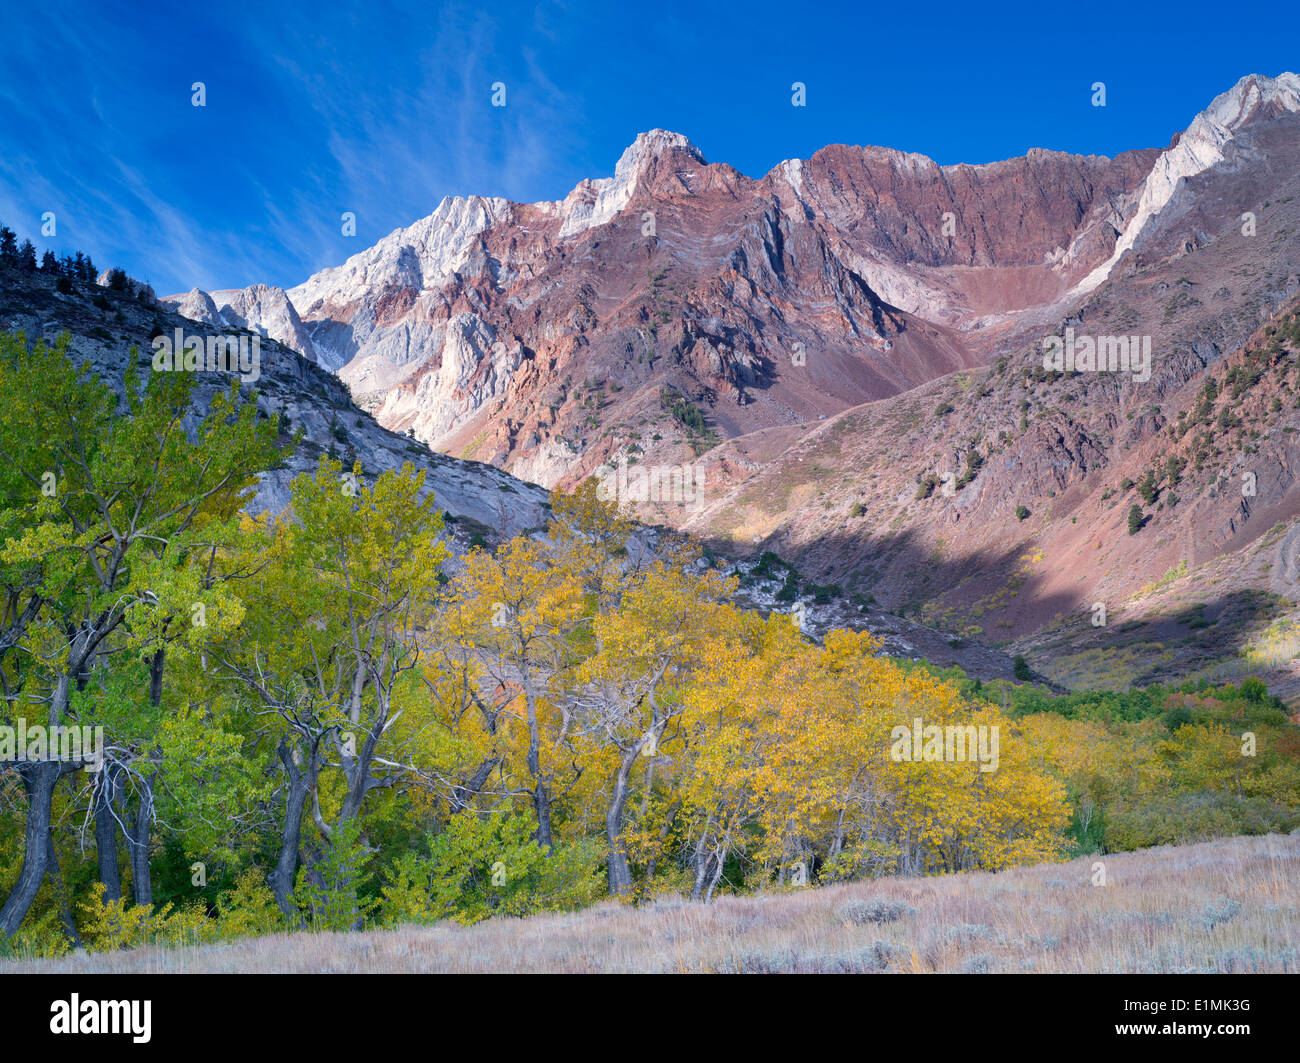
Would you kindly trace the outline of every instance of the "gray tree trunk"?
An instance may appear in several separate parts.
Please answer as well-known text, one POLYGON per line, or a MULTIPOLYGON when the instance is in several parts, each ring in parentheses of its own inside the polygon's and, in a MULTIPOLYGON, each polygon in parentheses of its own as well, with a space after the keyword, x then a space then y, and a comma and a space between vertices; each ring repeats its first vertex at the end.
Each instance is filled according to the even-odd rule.
POLYGON ((118 900, 122 897, 117 842, 117 826, 114 811, 116 783, 116 771, 107 763, 100 772, 94 788, 95 833, 99 878, 105 889, 105 900, 118 900))
POLYGON ((533 692, 531 678, 525 668, 522 675, 530 736, 530 743, 527 758, 527 766, 534 780, 533 799, 538 824, 535 839, 538 845, 552 852, 554 847, 551 818, 551 796, 545 779, 542 775, 540 765, 540 734, 535 696, 533 692))
POLYGON ((711 827, 711 816, 696 845, 693 861, 695 870, 693 886, 690 896, 692 900, 698 900, 702 898, 712 857, 712 853, 708 846, 709 831, 711 827))
POLYGON ((49 866, 52 800, 55 787, 60 777, 62 765, 56 761, 29 763, 20 768, 29 805, 26 821, 24 858, 17 881, 0 911, 0 936, 11 937, 16 933, 37 895, 49 866))
POLYGON ((154 797, 152 788, 153 776, 146 780, 142 780, 142 789, 133 825, 127 833, 129 855, 132 872, 133 901, 137 905, 152 906, 151 868, 149 854, 154 797))
POLYGON ((624 812, 629 789, 628 784, 631 772, 644 743, 639 740, 623 757, 614 782, 614 789, 606 815, 606 829, 608 853, 608 882, 611 895, 619 896, 632 892, 633 883, 629 860, 621 838, 624 812))
POLYGON ((314 779, 314 752, 306 770, 300 769, 294 762, 288 739, 281 739, 278 754, 285 768, 288 785, 285 819, 281 834, 281 843, 276 865, 267 878, 278 906, 286 919, 295 924, 299 921, 299 913, 293 902, 292 896, 300 855, 302 823, 314 779))

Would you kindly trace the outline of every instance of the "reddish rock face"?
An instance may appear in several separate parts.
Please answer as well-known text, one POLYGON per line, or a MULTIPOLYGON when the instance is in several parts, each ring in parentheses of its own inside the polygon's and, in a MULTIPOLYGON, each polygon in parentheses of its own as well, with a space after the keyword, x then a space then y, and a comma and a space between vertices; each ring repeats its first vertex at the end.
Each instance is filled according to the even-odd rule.
MULTIPOLYGON (((341 377, 387 428, 412 431, 441 452, 491 463, 546 486, 569 485, 608 468, 700 466, 706 497, 693 507, 640 505, 638 515, 689 529, 727 549, 775 549, 817 578, 874 593, 883 604, 946 610, 993 636, 1023 635, 1097 600, 1120 600, 1184 560, 1193 565, 1243 549, 1262 534, 1261 523, 1300 513, 1291 485, 1300 425, 1290 380, 1266 396, 1272 438, 1242 441, 1218 421, 1173 439, 1178 413, 1192 414, 1203 375, 1290 307, 1300 283, 1300 77, 1243 77, 1164 148, 1128 152, 1111 159, 1039 150, 1000 163, 948 166, 890 149, 832 146, 753 179, 705 159, 684 137, 658 130, 638 136, 609 179, 582 182, 564 201, 526 205, 479 198, 445 200, 432 215, 286 293, 296 319, 274 298, 219 294, 243 316, 278 307, 267 329, 289 328, 341 377), (1071 327, 1080 334, 1151 338, 1151 378, 1043 377, 1041 343, 1071 327), (1167 482, 1137 537, 1124 524, 1134 482, 1179 454, 1198 479, 1167 482), (1216 461, 1236 475, 1247 458, 1257 462, 1258 500, 1245 503, 1208 482, 1216 461)), ((220 313, 201 292, 189 295, 195 313, 220 313)))
MULTIPOLYGON (((759 434, 728 441, 707 454, 710 502, 687 519, 686 528, 725 549, 774 550, 818 582, 870 591, 877 601, 994 638, 1029 637, 1060 624, 1068 632, 1049 652, 1065 655, 1091 643, 1114 649, 1086 618, 1097 601, 1137 629, 1158 585, 1168 611, 1182 615, 1190 599, 1238 624, 1259 593, 1300 602, 1297 538, 1283 527, 1300 515, 1295 473, 1300 464, 1300 102, 1241 108, 1245 120, 1207 135, 1197 122, 1158 161, 1136 199, 1156 208, 1131 211, 1122 235, 1130 248, 1100 283, 1088 288, 1083 256, 1074 268, 1075 294, 1005 327, 1001 336, 1021 339, 989 363, 850 410, 773 443, 759 434), (1150 344, 1150 375, 1045 372, 1043 337, 1141 337, 1150 344), (1213 143, 1217 160, 1191 171, 1178 151, 1196 134, 1200 158, 1213 143), (1141 528, 1130 535, 1128 517, 1132 506, 1140 508, 1141 528), (1156 183, 1168 193, 1163 199, 1148 194, 1156 183)), ((1226 622, 1201 644, 1194 628, 1176 625, 1157 656, 1169 675, 1188 663, 1199 666, 1242 633, 1226 622)), ((1027 641, 1020 647, 1042 662, 1048 643, 1027 641)), ((971 274, 988 278, 995 267, 980 267, 971 274)), ((1249 78, 1237 95, 1250 100, 1249 78)))
MULTIPOLYGON (((821 150, 806 162, 797 164, 798 199, 850 246, 862 253, 873 251, 896 262, 938 269, 953 267, 1041 267, 1080 242, 1096 245, 1083 252, 1085 262, 1110 253, 1116 233, 1107 223, 1115 211, 1116 201, 1132 192, 1149 171, 1158 151, 1132 151, 1112 159, 1033 149, 1026 157, 982 165, 939 166, 927 158, 878 148, 857 149, 836 145, 821 150), (945 211, 954 215, 946 236, 942 220, 945 211)), ((1063 271, 1066 281, 1078 277, 1082 266, 1078 250, 1063 271)))
POLYGON ((318 358, 336 368, 387 427, 415 434, 445 452, 486 460, 544 484, 574 482, 631 444, 671 460, 711 440, 809 422, 987 361, 1016 332, 1018 315, 1054 301, 1111 253, 1123 211, 1157 153, 1133 152, 1114 160, 1036 151, 1024 158, 983 166, 940 167, 924 157, 878 148, 828 147, 807 161, 785 162, 758 181, 705 159, 684 137, 653 130, 627 149, 612 179, 583 182, 562 202, 522 205, 496 200, 446 200, 432 216, 289 292, 318 358), (672 400, 699 410, 697 430, 672 415, 672 400))

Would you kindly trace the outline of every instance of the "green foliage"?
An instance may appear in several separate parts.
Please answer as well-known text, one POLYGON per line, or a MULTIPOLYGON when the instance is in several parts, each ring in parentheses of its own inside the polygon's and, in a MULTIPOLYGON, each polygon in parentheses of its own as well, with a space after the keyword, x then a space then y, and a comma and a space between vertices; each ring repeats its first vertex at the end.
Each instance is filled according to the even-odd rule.
POLYGON ((82 933, 88 945, 101 952, 158 945, 171 946, 202 944, 217 937, 217 924, 208 918, 201 904, 196 902, 180 907, 169 905, 162 907, 132 905, 124 899, 107 900, 102 883, 93 883, 90 898, 79 904, 83 918, 82 933))
POLYGON ((1157 492, 1155 474, 1153 470, 1148 470, 1143 479, 1138 486, 1138 493, 1145 503, 1149 505, 1155 501, 1157 492))
POLYGON ((1300 810, 1259 797, 1241 797, 1229 794, 1180 794, 1164 797, 1156 797, 1128 804, 1110 813, 1104 832, 1105 844, 1110 851, 1127 851, 1159 845, 1178 845, 1238 834, 1259 835, 1270 833, 1290 834, 1300 823, 1300 810))
POLYGON ((304 868, 300 872, 294 898, 299 907, 309 916, 312 928, 319 930, 348 930, 361 927, 377 909, 377 903, 364 896, 372 876, 370 869, 372 854, 362 837, 360 823, 354 819, 346 819, 336 825, 323 857, 310 869, 304 868))
MULTIPOLYGON (((211 942, 305 926, 324 930, 575 910, 614 890, 628 903, 693 886, 701 868, 717 893, 770 888, 800 851, 820 883, 1036 860, 1245 831, 1291 830, 1300 809, 1300 731, 1260 680, 1059 695, 1034 684, 1027 660, 1014 658, 1014 681, 980 681, 927 663, 886 659, 869 635, 839 630, 810 641, 784 616, 763 617, 732 605, 736 581, 683 545, 644 565, 628 565, 631 526, 589 492, 555 496, 548 533, 472 550, 444 574, 443 516, 412 467, 371 477, 327 458, 292 483, 290 509, 279 519, 245 517, 242 492, 279 459, 279 429, 233 388, 196 415, 192 380, 182 373, 136 377, 137 357, 116 390, 73 367, 67 348, 0 337, 0 591, 0 669, 3 724, 27 703, 105 729, 123 785, 116 810, 125 823, 152 806, 153 906, 133 905, 135 872, 118 852, 126 898, 110 902, 74 827, 93 817, 94 776, 70 772, 51 800, 60 878, 48 877, 5 955, 57 955, 68 949, 64 903, 91 949, 211 942), (877 757, 894 725, 916 716, 999 721, 1009 735, 995 780, 877 757), (291 794, 301 796, 301 838, 288 831, 291 794), (72 652, 89 631, 99 640, 91 657, 72 652), (196 861, 210 878, 190 881, 196 861)), ((0 890, 18 880, 27 802, 14 773, 0 773, 0 890)), ((809 582, 769 550, 759 557, 751 578, 782 580, 777 600, 831 602, 843 589, 809 582)), ((1172 486, 1183 470, 1172 459, 1157 466, 1172 486)), ((984 460, 968 450, 965 483, 984 460)))
POLYGON ((548 911, 566 911, 588 906, 605 892, 602 848, 591 839, 560 846, 550 855, 533 841, 537 819, 529 813, 478 816, 468 813, 454 817, 442 833, 427 837, 427 856, 413 850, 403 854, 393 863, 382 891, 387 920, 392 924, 450 919, 467 925, 495 914, 520 916, 548 911))
POLYGON ((231 888, 221 893, 218 900, 218 935, 225 940, 258 936, 284 929, 285 924, 271 891, 266 884, 264 875, 257 867, 250 867, 238 873, 231 888))
POLYGON ((966 452, 965 461, 965 469, 956 482, 956 488, 961 489, 973 480, 984 463, 984 457, 974 448, 966 452))
POLYGON ((711 434, 702 411, 672 386, 666 385, 661 389, 660 396, 661 405, 693 436, 705 437, 711 434))
POLYGON ((789 602, 793 601, 798 597, 799 581, 799 577, 792 569, 787 572, 786 579, 782 587, 775 596, 776 600, 782 602, 789 602))

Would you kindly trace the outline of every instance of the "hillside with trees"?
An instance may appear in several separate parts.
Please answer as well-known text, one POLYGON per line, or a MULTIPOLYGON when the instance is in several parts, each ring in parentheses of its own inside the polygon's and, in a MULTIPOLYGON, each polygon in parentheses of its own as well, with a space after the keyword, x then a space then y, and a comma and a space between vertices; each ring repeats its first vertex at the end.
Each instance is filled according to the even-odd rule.
POLYGON ((787 616, 739 609, 731 565, 681 544, 635 549, 633 526, 590 485, 554 496, 549 527, 464 550, 447 538, 443 513, 413 465, 371 474, 325 455, 293 479, 285 510, 251 516, 241 505, 260 473, 284 462, 295 443, 233 388, 193 418, 191 373, 139 375, 132 357, 116 389, 72 361, 66 347, 11 334, 0 339, 0 688, 0 725, 103 728, 103 759, 7 759, 0 767, 0 948, 17 957, 160 942, 192 943, 302 928, 337 930, 573 910, 610 896, 634 905, 673 893, 700 900, 894 876, 985 870, 1228 834, 1290 831, 1300 820, 1300 731, 1260 683, 1061 696, 1026 683, 988 683, 883 656, 871 634, 841 629, 813 641, 787 616), (994 762, 899 756, 896 730, 918 719, 944 730, 999 735, 994 762))

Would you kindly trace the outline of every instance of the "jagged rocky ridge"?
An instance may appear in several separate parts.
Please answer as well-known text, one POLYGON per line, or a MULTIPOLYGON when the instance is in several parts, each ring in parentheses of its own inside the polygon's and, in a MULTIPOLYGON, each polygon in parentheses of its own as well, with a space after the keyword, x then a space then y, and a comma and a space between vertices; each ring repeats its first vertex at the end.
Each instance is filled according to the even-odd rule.
MULTIPOLYGON (((375 475, 408 462, 426 473, 426 486, 452 519, 448 527, 463 537, 513 534, 546 524, 549 493, 486 464, 455 460, 432 452, 417 441, 385 429, 353 404, 348 388, 331 373, 274 339, 259 337, 260 369, 259 379, 239 385, 245 399, 255 394, 258 407, 268 415, 280 414, 286 438, 301 428, 304 438, 283 467, 264 474, 247 507, 250 512, 279 511, 288 503, 288 482, 299 473, 314 468, 320 454, 333 451, 340 459, 360 459, 365 475, 375 475)), ((133 288, 126 291, 76 289, 67 294, 57 291, 53 277, 0 270, 0 329, 23 331, 31 342, 40 337, 53 344, 64 331, 70 332, 73 359, 92 368, 105 381, 120 388, 132 346, 137 349, 140 373, 150 373, 154 336, 173 336, 177 328, 189 336, 238 331, 233 321, 224 318, 203 323, 138 297, 133 288)), ((227 373, 198 372, 193 420, 197 421, 217 391, 229 388, 234 377, 227 373)))
POLYGON ((1209 455, 1220 483, 1181 487, 1181 505, 1158 496, 1140 538, 1127 537, 1118 486, 1169 459, 1171 426, 1192 409, 1206 372, 1237 357, 1299 289, 1300 78, 1248 76, 1215 101, 1163 150, 1143 149, 1108 159, 1034 150, 1022 158, 978 166, 947 166, 889 149, 833 146, 753 180, 704 157, 681 135, 652 130, 627 149, 612 178, 583 183, 562 201, 527 205, 474 197, 445 200, 431 216, 278 297, 234 292, 215 300, 246 319, 247 307, 275 308, 274 329, 301 329, 300 349, 339 372, 384 424, 411 430, 441 451, 489 461, 539 483, 571 483, 621 460, 648 466, 696 463, 707 472, 707 499, 692 507, 642 506, 642 515, 691 530, 725 553, 774 549, 816 579, 875 594, 883 605, 998 639, 1060 623, 1099 598, 1120 603, 1167 570, 1251 551, 1268 529, 1297 515, 1288 414, 1270 428, 1268 441, 1209 455), (1042 337, 1064 331, 1149 335, 1155 348, 1152 379, 1036 379, 1042 337), (1221 489, 1260 448, 1260 495, 1243 505, 1221 489), (925 479, 961 478, 959 491, 924 494, 925 479), (1247 213, 1259 235, 1242 236, 1247 213))
POLYGON ((1261 113, 1295 109, 1296 78, 1248 78, 1212 104, 1167 151, 1133 151, 1112 159, 1035 150, 1022 158, 978 166, 940 166, 923 156, 884 149, 832 146, 752 181, 724 164, 710 164, 685 137, 659 129, 640 135, 619 160, 612 178, 583 182, 561 202, 522 204, 476 196, 446 198, 431 215, 289 290, 253 288, 171 297, 177 311, 206 323, 252 324, 341 375, 386 426, 413 432, 436 449, 481 458, 546 485, 580 478, 627 446, 638 422, 689 443, 662 409, 660 389, 669 384, 702 409, 721 438, 811 421, 993 359, 1105 279, 1194 174, 1233 155, 1236 134, 1261 113))

